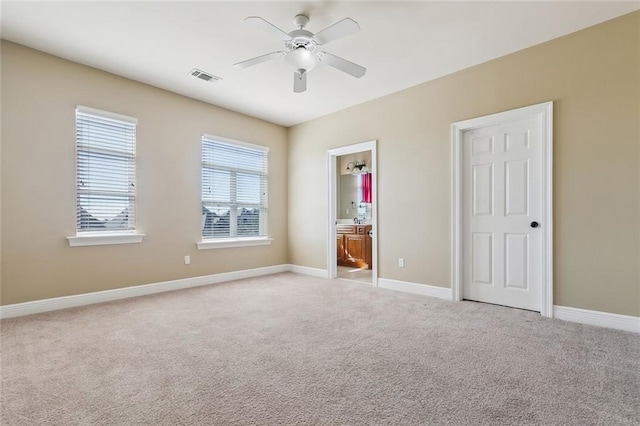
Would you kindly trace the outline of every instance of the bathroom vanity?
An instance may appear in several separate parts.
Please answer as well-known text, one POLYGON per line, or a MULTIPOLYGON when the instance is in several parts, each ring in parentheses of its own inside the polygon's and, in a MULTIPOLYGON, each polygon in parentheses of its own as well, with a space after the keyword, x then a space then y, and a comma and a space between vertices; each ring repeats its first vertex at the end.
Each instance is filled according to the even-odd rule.
POLYGON ((336 230, 337 264, 343 266, 372 269, 372 247, 371 238, 368 234, 372 227, 370 224, 337 224, 336 230))

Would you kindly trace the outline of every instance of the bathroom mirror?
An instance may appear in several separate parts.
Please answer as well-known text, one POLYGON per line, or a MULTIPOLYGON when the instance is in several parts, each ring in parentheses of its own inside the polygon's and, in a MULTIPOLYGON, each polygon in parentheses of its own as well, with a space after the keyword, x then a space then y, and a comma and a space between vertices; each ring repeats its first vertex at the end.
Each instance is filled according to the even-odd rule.
POLYGON ((354 218, 365 219, 371 219, 371 203, 366 203, 362 202, 362 190, 359 177, 356 175, 346 174, 339 176, 339 194, 338 213, 337 217, 343 222, 353 221, 354 218))
MULTIPOLYGON (((362 174, 352 174, 355 172, 365 172, 368 170, 367 166, 371 164, 371 151, 366 151, 361 153, 351 154, 338 157, 337 178, 337 211, 336 217, 340 223, 353 223, 355 218, 366 221, 372 219, 371 206, 371 193, 369 188, 369 202, 365 204, 363 196, 363 187, 365 179, 362 174)), ((368 186, 370 189, 370 174, 368 174, 368 186)))

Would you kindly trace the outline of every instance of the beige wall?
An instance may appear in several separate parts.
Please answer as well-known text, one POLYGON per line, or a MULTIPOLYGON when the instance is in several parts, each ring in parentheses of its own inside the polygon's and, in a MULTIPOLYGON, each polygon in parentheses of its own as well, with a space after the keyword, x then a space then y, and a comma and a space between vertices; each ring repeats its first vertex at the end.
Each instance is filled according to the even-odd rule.
MULTIPOLYGON (((2 305, 7 304, 244 269, 287 263, 287 188, 286 184, 287 128, 265 122, 3 41, 2 46, 2 170, 2 305), (69 247, 66 237, 75 234, 75 108, 78 104, 137 117, 137 161, 138 229, 147 235, 142 244, 83 247, 69 247), (204 132, 270 147, 269 231, 274 240, 271 246, 197 251, 195 243, 199 240, 201 215, 200 192, 200 137, 204 132), (184 265, 184 255, 191 255, 191 265, 184 265)), ((216 89, 203 83, 203 91, 216 89)))
POLYGON ((550 42, 515 53, 434 81, 291 128, 289 136, 289 241, 290 263, 326 269, 327 179, 308 179, 326 175, 326 150, 373 139, 378 139, 379 273, 381 277, 445 287, 450 287, 450 124, 461 120, 551 100, 555 102, 554 154, 555 304, 635 316, 640 313, 640 13, 634 13, 550 42), (398 256, 406 259, 405 269, 396 268, 398 256))

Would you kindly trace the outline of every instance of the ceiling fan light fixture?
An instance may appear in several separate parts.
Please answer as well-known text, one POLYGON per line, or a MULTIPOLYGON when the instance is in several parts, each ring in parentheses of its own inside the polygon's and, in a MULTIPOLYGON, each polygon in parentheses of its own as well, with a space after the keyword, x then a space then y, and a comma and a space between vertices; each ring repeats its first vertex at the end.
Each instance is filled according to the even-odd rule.
POLYGON ((308 50, 303 47, 300 47, 289 53, 286 57, 286 60, 293 66, 295 70, 303 69, 307 72, 311 71, 317 64, 318 60, 317 56, 308 50))

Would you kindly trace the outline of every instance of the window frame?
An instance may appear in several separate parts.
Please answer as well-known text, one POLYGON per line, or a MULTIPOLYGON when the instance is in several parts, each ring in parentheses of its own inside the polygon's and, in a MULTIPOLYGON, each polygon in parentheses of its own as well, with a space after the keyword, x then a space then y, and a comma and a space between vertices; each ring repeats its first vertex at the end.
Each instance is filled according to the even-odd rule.
POLYGON ((120 244, 140 243, 145 235, 138 232, 137 227, 135 211, 137 199, 136 174, 136 155, 137 129, 138 119, 133 117, 89 107, 77 105, 75 109, 74 122, 74 127, 76 136, 75 141, 75 165, 76 177, 75 181, 76 225, 75 235, 67 237, 69 245, 73 247, 80 246, 107 245, 120 244), (133 229, 111 230, 100 231, 92 230, 85 231, 78 228, 78 207, 80 194, 78 190, 78 166, 80 150, 79 141, 77 137, 78 127, 78 113, 94 116, 105 119, 134 125, 133 167, 134 166, 133 198, 132 202, 134 213, 133 229))
MULTIPOLYGON (((243 207, 243 203, 237 201, 237 179, 230 178, 230 196, 229 203, 219 203, 228 204, 230 217, 229 236, 219 237, 204 237, 202 224, 200 230, 200 241, 195 244, 199 250, 208 249, 239 247, 270 245, 273 240, 269 235, 268 219, 269 215, 268 200, 268 191, 269 175, 268 171, 269 155, 269 147, 231 139, 205 133, 201 135, 200 144, 201 149, 200 186, 200 212, 204 206, 205 201, 202 189, 203 181, 203 173, 206 166, 204 159, 204 149, 205 141, 215 142, 264 152, 265 158, 263 176, 265 180, 261 180, 261 200, 260 205, 261 215, 259 223, 260 229, 265 229, 264 235, 237 236, 237 209, 243 207), (236 235, 231 235, 235 231, 236 235)), ((242 173, 241 166, 235 170, 229 170, 233 173, 242 173)), ((216 171, 215 167, 208 168, 216 171)))

